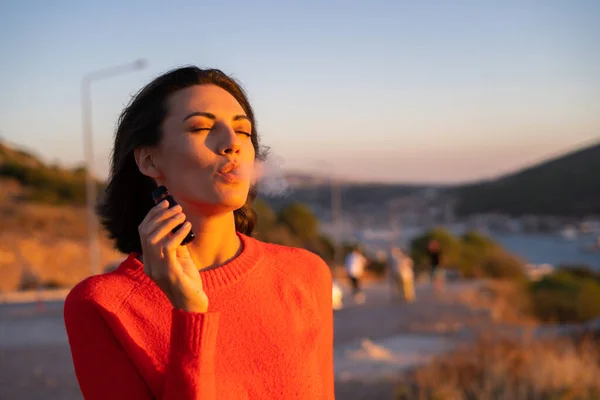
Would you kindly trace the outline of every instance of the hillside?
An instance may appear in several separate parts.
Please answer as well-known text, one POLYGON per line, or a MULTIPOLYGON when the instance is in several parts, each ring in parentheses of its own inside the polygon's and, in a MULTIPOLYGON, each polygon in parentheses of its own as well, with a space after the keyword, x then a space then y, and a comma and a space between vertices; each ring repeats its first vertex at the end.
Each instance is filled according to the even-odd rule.
MULTIPOLYGON (((0 291, 33 288, 37 285, 48 286, 71 286, 89 275, 86 211, 81 205, 85 202, 85 169, 65 169, 57 165, 47 165, 36 156, 16 147, 0 141, 0 291)), ((125 257, 112 248, 112 244, 103 232, 100 232, 100 255, 102 268, 125 257)))
MULTIPOLYGON (((40 160, 37 156, 0 140, 0 178, 3 182, 3 186, 18 183, 23 190, 18 193, 18 200, 30 202, 49 204, 59 204, 80 205, 85 203, 86 190, 85 185, 86 169, 82 167, 70 169, 57 165, 48 165, 40 160)), ((102 182, 96 182, 101 186, 102 182)))
POLYGON ((516 216, 530 214, 571 216, 600 215, 600 142, 587 147, 498 179, 460 187, 454 190, 459 200, 457 211, 460 215, 497 212, 516 216))
MULTIPOLYGON (((32 288, 39 284, 43 286, 71 286, 89 275, 87 231, 85 208, 77 207, 57 206, 37 204, 16 203, 3 200, 0 204, 0 291, 32 288)), ((112 244, 104 234, 100 231, 100 260, 103 268, 121 259, 125 257, 112 248, 112 244)))
MULTIPOLYGON (((460 216, 481 213, 499 213, 517 216, 530 214, 571 217, 581 217, 600 214, 600 143, 598 143, 497 179, 459 186, 352 183, 351 179, 340 183, 342 209, 346 216, 351 216, 358 224, 385 225, 394 207, 398 211, 426 215, 431 208, 442 208, 452 204, 460 216)), ((332 188, 326 180, 299 174, 289 181, 291 191, 285 196, 266 199, 276 209, 293 201, 299 201, 310 205, 314 212, 323 220, 329 221, 331 217, 332 188)))

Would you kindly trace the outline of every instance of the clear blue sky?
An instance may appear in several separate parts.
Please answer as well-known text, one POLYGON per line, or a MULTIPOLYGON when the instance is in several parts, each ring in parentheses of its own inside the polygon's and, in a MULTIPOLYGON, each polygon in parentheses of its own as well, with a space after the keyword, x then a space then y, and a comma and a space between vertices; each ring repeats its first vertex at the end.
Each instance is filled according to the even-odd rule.
POLYGON ((294 2, 293 6, 282 1, 95 1, 27 1, 7 0, 0 2, 0 137, 35 151, 49 161, 58 160, 67 165, 82 161, 80 79, 86 72, 144 57, 150 62, 147 69, 93 84, 96 173, 106 177, 116 118, 133 93, 159 73, 183 64, 218 67, 240 79, 248 91, 256 111, 263 140, 284 163, 284 168, 310 171, 327 166, 337 174, 366 180, 455 182, 493 176, 600 139, 600 0, 481 1, 383 1, 294 2))

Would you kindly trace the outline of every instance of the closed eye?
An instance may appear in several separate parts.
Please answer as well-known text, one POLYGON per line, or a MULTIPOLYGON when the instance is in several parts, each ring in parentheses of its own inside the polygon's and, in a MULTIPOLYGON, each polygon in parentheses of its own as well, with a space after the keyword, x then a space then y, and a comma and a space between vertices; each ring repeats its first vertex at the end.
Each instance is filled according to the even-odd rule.
POLYGON ((190 132, 198 132, 205 131, 209 131, 213 128, 192 128, 191 127, 190 132))
MULTIPOLYGON (((191 127, 190 132, 197 133, 203 131, 209 131, 213 129, 211 128, 199 127, 197 128, 192 128, 191 127)), ((252 134, 248 132, 240 130, 239 130, 235 133, 244 135, 251 138, 252 134)))

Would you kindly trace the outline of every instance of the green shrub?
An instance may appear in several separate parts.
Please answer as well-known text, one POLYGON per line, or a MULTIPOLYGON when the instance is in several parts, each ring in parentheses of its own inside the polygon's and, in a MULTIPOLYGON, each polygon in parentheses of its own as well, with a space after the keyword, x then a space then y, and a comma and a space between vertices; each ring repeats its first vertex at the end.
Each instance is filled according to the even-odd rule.
POLYGON ((498 247, 494 247, 485 252, 481 267, 482 276, 487 277, 501 279, 524 279, 526 275, 523 262, 513 255, 498 247))
POLYGON ((263 241, 287 246, 302 247, 317 254, 327 261, 333 260, 335 246, 332 239, 318 232, 318 221, 310 209, 302 203, 293 203, 281 210, 278 216, 271 206, 262 198, 258 198, 254 203, 254 209, 257 215, 257 225, 255 233, 256 238, 263 241))
POLYGON ((492 249, 496 247, 492 240, 477 232, 470 231, 466 233, 461 239, 461 245, 459 266, 459 270, 463 277, 472 278, 479 278, 485 276, 484 267, 487 253, 492 249))
POLYGON ((589 280, 583 282, 577 297, 576 310, 576 321, 587 321, 600 316, 600 284, 589 280))
POLYGON ((575 264, 571 265, 567 264, 568 265, 559 265, 557 269, 561 271, 565 271, 576 277, 586 279, 590 279, 595 280, 600 284, 600 271, 596 271, 591 269, 588 265, 580 264, 575 264))
POLYGON ((257 230, 260 231, 267 230, 273 227, 277 222, 277 217, 275 212, 269 204, 262 198, 259 198, 254 201, 253 207, 257 215, 257 230))
POLYGON ((257 235, 257 239, 270 243, 279 244, 279 245, 295 247, 302 247, 302 242, 291 231, 287 226, 279 224, 273 226, 269 229, 260 231, 257 235))
POLYGON ((427 247, 429 240, 435 239, 440 243, 442 250, 442 265, 447 268, 456 270, 465 278, 483 278, 487 277, 496 278, 524 279, 525 275, 524 262, 505 250, 490 238, 477 232, 468 232, 459 239, 444 229, 437 228, 413 240, 411 247, 411 253, 418 273, 429 268, 428 262, 427 247))
POLYGON ((28 189, 29 194, 25 200, 39 203, 58 204, 84 204, 86 197, 86 190, 84 177, 56 167, 47 167, 43 166, 33 167, 23 165, 13 161, 5 161, 0 166, 0 176, 5 176, 15 179, 28 189))
POLYGON ((335 244, 332 238, 324 234, 320 234, 316 239, 319 244, 319 249, 317 252, 324 260, 329 261, 333 261, 335 254, 335 244))
MULTIPOLYGON (((30 155, 16 151, 17 156, 11 153, 0 159, 0 176, 8 177, 17 180, 26 190, 27 195, 24 200, 40 203, 61 204, 72 204, 76 205, 83 204, 86 199, 86 193, 85 180, 86 176, 84 167, 71 170, 63 168, 57 165, 46 166, 30 155)), ((99 186, 99 193, 103 190, 104 183, 97 182, 99 186)))
POLYGON ((287 226, 293 234, 303 240, 315 237, 318 233, 318 220, 309 207, 304 204, 295 202, 281 209, 277 219, 279 223, 287 226))
POLYGON ((479 248, 483 249, 497 247, 497 244, 490 238, 476 231, 468 231, 461 238, 463 245, 470 245, 479 248))
POLYGON ((414 239, 411 243, 411 256, 415 266, 416 272, 420 272, 428 270, 429 266, 429 259, 427 253, 427 247, 430 240, 434 239, 438 241, 442 250, 441 263, 446 268, 456 269, 460 266, 461 248, 461 242, 450 232, 443 228, 436 228, 414 239))
POLYGON ((22 183, 24 183, 26 179, 27 171, 25 167, 13 162, 4 162, 0 167, 0 176, 4 176, 16 179, 17 180, 22 183))
POLYGON ((582 322, 600 316, 600 282, 593 278, 582 276, 587 274, 580 270, 574 273, 566 269, 560 269, 556 272, 544 277, 539 281, 531 283, 529 287, 532 304, 532 310, 535 316, 542 321, 563 323, 570 322, 582 322))

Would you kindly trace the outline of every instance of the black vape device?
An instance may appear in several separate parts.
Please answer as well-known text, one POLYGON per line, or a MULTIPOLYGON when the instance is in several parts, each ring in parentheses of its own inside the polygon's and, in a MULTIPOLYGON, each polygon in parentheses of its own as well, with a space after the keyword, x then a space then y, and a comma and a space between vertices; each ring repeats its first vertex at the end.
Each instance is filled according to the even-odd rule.
MULTIPOLYGON (((160 186, 153 190, 152 195, 155 204, 159 203, 166 199, 169 204, 169 208, 171 208, 178 204, 173 198, 165 186, 160 186)), ((191 230, 181 243, 181 245, 185 245, 189 243, 195 239, 195 235, 191 230)), ((173 229, 171 233, 175 233, 179 229, 180 229, 183 223, 173 229)))

